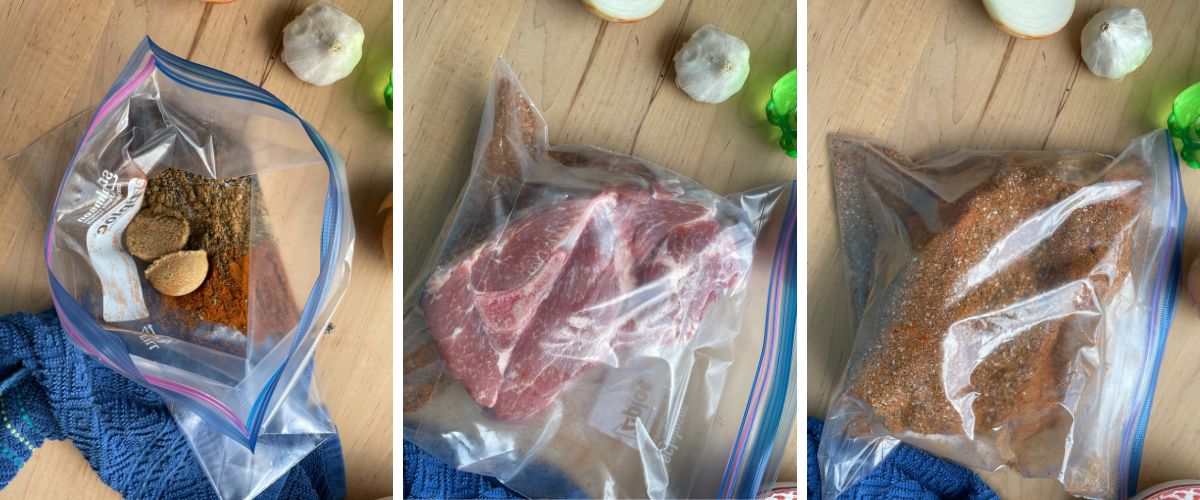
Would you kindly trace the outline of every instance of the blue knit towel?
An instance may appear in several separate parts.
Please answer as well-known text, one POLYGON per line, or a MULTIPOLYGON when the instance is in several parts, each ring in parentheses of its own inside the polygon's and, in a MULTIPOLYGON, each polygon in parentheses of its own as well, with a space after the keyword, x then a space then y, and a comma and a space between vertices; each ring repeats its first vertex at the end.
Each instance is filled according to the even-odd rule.
MULTIPOLYGON (((927 500, 946 499, 999 500, 998 496, 971 470, 933 456, 915 448, 902 444, 894 449, 880 466, 842 495, 838 499, 918 499, 927 500)), ((807 481, 809 498, 820 499, 821 480, 817 454, 823 426, 822 420, 809 416, 807 424, 807 481)))
POLYGON ((403 449, 404 498, 437 499, 518 499, 523 497, 503 486, 499 481, 492 477, 459 471, 405 440, 403 449))
MULTIPOLYGON (((54 310, 37 315, 21 313, 0 317, 0 426, 0 489, 7 485, 45 439, 70 439, 103 481, 126 498, 212 499, 217 497, 186 440, 159 395, 136 384, 89 357, 68 341, 54 310)), ((340 442, 335 436, 323 443, 290 472, 258 496, 262 499, 341 498, 345 495, 345 480, 340 442)))

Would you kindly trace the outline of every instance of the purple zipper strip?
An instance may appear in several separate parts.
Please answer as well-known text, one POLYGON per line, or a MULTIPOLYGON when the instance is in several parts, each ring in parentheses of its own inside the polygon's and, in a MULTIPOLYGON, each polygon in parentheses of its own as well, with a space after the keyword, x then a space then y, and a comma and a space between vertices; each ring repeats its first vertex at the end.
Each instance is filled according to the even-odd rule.
POLYGON ((139 85, 151 75, 154 65, 154 56, 150 55, 142 69, 128 82, 119 89, 105 105, 101 107, 84 137, 85 143, 98 123, 116 108, 120 102, 124 101, 135 89, 139 85))
MULTIPOLYGON (((132 78, 124 84, 101 106, 80 143, 81 150, 98 124, 104 119, 133 93, 135 89, 153 73, 155 58, 151 54, 140 71, 132 78)), ((231 420, 243 434, 248 434, 245 424, 227 407, 211 396, 194 388, 147 374, 140 374, 145 381, 152 385, 191 397, 207 404, 231 420)), ((107 359, 68 322, 63 322, 64 327, 74 340, 89 353, 99 359, 107 359)), ((50 244, 46 245, 45 256, 48 268, 53 265, 52 252, 56 222, 52 216, 49 229, 50 244)), ((60 308, 57 298, 51 294, 55 307, 60 308)))
MULTIPOLYGON (((64 327, 71 336, 81 346, 91 355, 100 359, 106 359, 108 358, 102 355, 89 343, 84 340, 81 335, 65 322, 62 322, 64 327)), ((58 301, 56 294, 52 292, 50 295, 55 306, 56 310, 61 310, 61 306, 58 301)))
MULTIPOLYGON (((242 433, 249 435, 246 427, 229 408, 205 393, 191 387, 146 374, 139 374, 149 384, 192 397, 209 405, 232 421, 242 433)), ((69 334, 93 356, 102 359, 107 359, 90 344, 82 336, 73 326, 70 322, 63 321, 62 324, 69 334)), ((57 299, 51 294, 56 307, 59 307, 57 299)))
POLYGON ((228 418, 234 423, 242 434, 249 436, 247 428, 230 409, 211 396, 197 389, 151 375, 143 374, 143 378, 149 383, 176 392, 187 395, 206 403, 228 418))
MULTIPOLYGON (((242 433, 247 433, 246 428, 231 410, 210 396, 196 389, 147 374, 141 374, 142 378, 153 385, 186 395, 191 396, 208 404, 235 423, 242 433)), ((85 350, 94 356, 103 359, 108 359, 93 348, 75 329, 69 322, 63 322, 63 326, 76 341, 85 347, 85 350)), ((58 305, 57 299, 53 299, 57 308, 58 305)))

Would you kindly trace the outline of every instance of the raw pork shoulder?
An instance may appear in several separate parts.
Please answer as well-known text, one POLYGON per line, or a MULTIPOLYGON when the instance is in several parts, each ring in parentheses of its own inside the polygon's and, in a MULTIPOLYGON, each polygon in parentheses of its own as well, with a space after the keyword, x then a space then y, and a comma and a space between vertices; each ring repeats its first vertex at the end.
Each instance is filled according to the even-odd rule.
POLYGON ((720 223, 715 207, 654 183, 650 187, 634 184, 611 186, 589 197, 539 205, 527 210, 458 259, 433 272, 421 301, 446 371, 462 382, 473 399, 499 419, 518 420, 534 415, 551 403, 570 381, 598 362, 618 366, 617 354, 686 342, 694 336, 707 307, 741 281, 749 269, 753 238, 744 224, 720 223))

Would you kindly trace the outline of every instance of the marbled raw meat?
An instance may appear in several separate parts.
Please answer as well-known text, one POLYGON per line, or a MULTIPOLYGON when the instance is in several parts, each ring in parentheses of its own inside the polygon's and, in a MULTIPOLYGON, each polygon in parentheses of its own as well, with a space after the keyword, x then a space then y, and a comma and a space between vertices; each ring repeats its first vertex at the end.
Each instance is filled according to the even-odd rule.
POLYGON ((708 306, 744 277, 750 265, 750 234, 744 225, 719 222, 716 208, 655 185, 626 184, 607 188, 594 195, 530 208, 458 259, 433 272, 421 302, 447 372, 463 383, 472 398, 499 419, 512 420, 524 419, 547 407, 581 372, 598 363, 617 365, 619 353, 691 341, 708 306))

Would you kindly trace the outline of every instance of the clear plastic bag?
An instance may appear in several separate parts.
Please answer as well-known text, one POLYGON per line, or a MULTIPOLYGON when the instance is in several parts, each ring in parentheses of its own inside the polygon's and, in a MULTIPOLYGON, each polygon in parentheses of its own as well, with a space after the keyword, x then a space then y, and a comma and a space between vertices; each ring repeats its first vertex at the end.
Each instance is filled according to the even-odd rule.
MULTIPOLYGON (((228 428, 194 411, 195 406, 178 397, 167 397, 168 406, 180 429, 188 439, 199 462, 219 496, 223 498, 251 498, 263 491, 289 471, 292 467, 329 438, 336 434, 336 428, 318 393, 312 374, 313 357, 295 361, 306 367, 295 378, 292 390, 274 392, 280 400, 272 416, 265 421, 254 440, 254 450, 249 449, 244 437, 235 438, 227 434, 228 428)), ((78 114, 49 132, 19 152, 5 159, 4 166, 10 171, 38 214, 48 219, 53 212, 60 185, 85 134, 91 129, 96 112, 94 108, 78 114)), ((129 135, 144 134, 148 128, 143 115, 132 111, 135 105, 130 103, 126 119, 135 131, 129 135)), ((143 342, 149 339, 159 346, 149 350, 165 349, 185 332, 161 331, 157 333, 174 340, 159 341, 152 337, 141 337, 143 342)), ((132 60, 138 62, 151 50, 165 58, 165 53, 146 42, 135 53, 132 60)), ((219 151, 242 147, 234 142, 213 149, 219 151)), ((159 146, 172 139, 160 139, 159 146)), ((235 157, 224 157, 221 161, 231 161, 235 157)), ((171 395, 158 388, 159 394, 171 395)), ((252 280, 262 285, 266 280, 252 280)), ((128 69, 122 79, 128 78, 128 69)))
POLYGON ((422 280, 407 293, 404 326, 405 438, 460 469, 494 476, 528 497, 708 497, 755 494, 776 475, 794 408, 795 208, 785 183, 721 197, 677 174, 638 159, 589 146, 548 144, 546 124, 503 60, 497 64, 478 139, 472 173, 422 280))
MULTIPOLYGON (((33 204, 50 218, 45 251, 53 301, 71 340, 114 370, 160 393, 172 407, 188 411, 250 453, 273 415, 295 405, 285 398, 296 384, 307 387, 303 373, 312 360, 315 346, 348 282, 353 231, 343 162, 309 125, 267 91, 224 73, 179 58, 144 40, 90 120, 78 116, 6 162, 33 204), (246 209, 243 246, 229 250, 237 257, 227 274, 244 279, 242 296, 207 296, 211 310, 245 308, 244 316, 230 320, 193 313, 157 291, 145 278, 146 263, 129 255, 123 231, 154 190, 156 179, 170 168, 194 182, 244 186, 235 199, 246 209)), ((226 209, 225 203, 203 198, 198 188, 186 196, 185 213, 226 209)), ((314 420, 328 422, 324 435, 334 432, 323 407, 314 420)), ((205 284, 216 281, 212 264, 205 284)), ((310 397, 306 388, 299 396, 302 402, 310 397)))
MULTIPOLYGON (((309 367, 293 389, 285 395, 284 402, 274 416, 263 425, 252 452, 241 442, 228 436, 184 405, 168 401, 168 406, 177 424, 192 446, 194 453, 220 498, 252 498, 267 488, 326 440, 336 434, 336 428, 320 396, 311 374, 313 360, 309 360, 309 367)), ((58 185, 70 163, 75 147, 87 129, 95 112, 94 107, 78 114, 41 137, 17 153, 5 159, 3 166, 9 170, 39 215, 46 219, 53 207, 58 185)))
POLYGON ((254 498, 282 478, 314 450, 330 438, 336 436, 337 430, 327 407, 322 402, 313 373, 314 363, 310 360, 294 386, 284 397, 280 407, 261 429, 254 450, 247 449, 242 443, 228 436, 204 420, 202 416, 177 403, 168 404, 172 416, 183 433, 215 491, 224 499, 245 499, 254 498))
POLYGON ((1057 479, 1072 494, 1102 499, 1135 494, 1142 444, 1157 372, 1173 311, 1185 212, 1174 148, 1165 130, 1139 137, 1117 158, 1085 152, 948 151, 915 163, 884 143, 838 136, 829 139, 840 228, 848 260, 856 333, 854 353, 831 403, 819 451, 825 498, 834 498, 876 467, 900 441, 974 468, 993 471, 1006 466, 1028 477, 1057 479))

